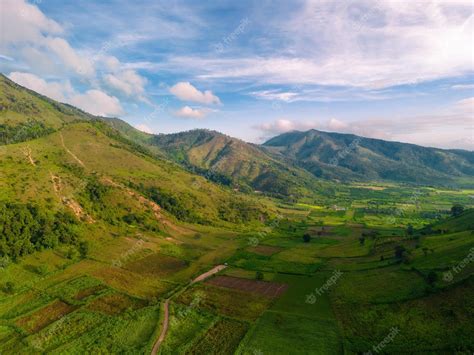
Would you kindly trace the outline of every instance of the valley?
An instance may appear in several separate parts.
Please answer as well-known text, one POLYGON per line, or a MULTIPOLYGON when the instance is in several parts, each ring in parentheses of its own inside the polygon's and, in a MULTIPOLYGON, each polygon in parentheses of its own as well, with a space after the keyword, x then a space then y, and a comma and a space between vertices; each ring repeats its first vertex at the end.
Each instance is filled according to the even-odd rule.
MULTIPOLYGON (((373 172, 389 163, 387 150, 381 153, 356 174, 345 164, 326 169, 331 151, 319 161, 300 157, 309 147, 297 150, 283 136, 259 147, 213 132, 199 130, 171 136, 153 136, 135 130, 124 122, 91 115, 31 92, 2 77, 0 97, 0 349, 1 354, 45 353, 60 354, 98 353, 177 354, 283 354, 295 353, 328 354, 393 353, 470 353, 474 349, 473 300, 474 244, 473 153, 402 147, 401 152, 419 149, 433 160, 416 155, 417 167, 397 166, 400 179, 384 178, 373 172), (421 171, 420 180, 407 182, 421 171), (435 178, 431 184, 425 181, 430 174, 435 178), (315 173, 315 164, 326 173, 315 173), (333 177, 347 173, 347 179, 333 177)), ((365 141, 364 152, 374 155, 380 142, 365 141)), ((347 143, 334 150, 336 156, 347 143)))

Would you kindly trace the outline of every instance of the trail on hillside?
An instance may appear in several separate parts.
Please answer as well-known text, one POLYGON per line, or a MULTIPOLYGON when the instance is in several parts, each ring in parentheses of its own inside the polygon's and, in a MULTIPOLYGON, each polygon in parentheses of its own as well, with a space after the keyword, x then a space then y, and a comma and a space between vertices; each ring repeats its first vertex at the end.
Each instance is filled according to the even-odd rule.
MULTIPOLYGON (((164 314, 162 330, 161 329, 160 335, 153 347, 151 354, 156 355, 159 348, 163 342, 166 336, 168 330, 169 324, 169 304, 170 298, 166 299, 164 305, 164 314)), ((217 266, 193 279, 190 283, 183 288, 183 290, 193 284, 198 282, 203 281, 213 275, 226 268, 226 265, 217 265, 217 266)))
POLYGON ((69 154, 75 159, 77 163, 78 163, 83 167, 85 168, 85 164, 71 151, 67 148, 64 142, 64 138, 63 137, 62 132, 59 132, 60 137, 61 141, 61 143, 63 147, 66 151, 69 154))
POLYGON ((71 210, 77 218, 85 221, 88 223, 95 223, 94 219, 84 211, 80 204, 71 197, 64 196, 62 192, 63 188, 62 184, 61 179, 58 175, 54 175, 51 171, 50 173, 51 181, 53 185, 53 189, 56 194, 59 198, 62 203, 71 210))
MULTIPOLYGON (((186 229, 176 225, 166 218, 161 212, 162 208, 156 203, 133 190, 121 184, 114 181, 108 177, 103 177, 102 181, 114 187, 119 188, 123 190, 130 196, 136 200, 142 205, 152 210, 155 217, 158 221, 171 230, 179 234, 188 234, 191 232, 186 229)), ((174 238, 172 239, 179 243, 179 241, 176 241, 174 238)))
POLYGON ((26 146, 26 147, 22 149, 23 153, 24 154, 31 165, 36 166, 36 164, 33 158, 32 157, 31 148, 28 146, 26 146))

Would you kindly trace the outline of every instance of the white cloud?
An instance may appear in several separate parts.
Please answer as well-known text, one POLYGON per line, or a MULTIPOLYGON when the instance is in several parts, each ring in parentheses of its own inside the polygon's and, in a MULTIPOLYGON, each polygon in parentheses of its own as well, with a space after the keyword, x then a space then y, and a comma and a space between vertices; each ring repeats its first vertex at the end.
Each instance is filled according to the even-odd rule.
POLYGON ((84 93, 77 93, 72 87, 68 81, 64 82, 50 81, 49 82, 31 73, 14 72, 9 75, 9 78, 19 84, 53 99, 74 105, 83 110, 94 115, 105 116, 114 116, 123 114, 123 110, 119 100, 115 96, 110 96, 102 91, 96 89, 87 91, 84 93))
POLYGON ((451 88, 457 90, 474 90, 474 84, 459 84, 455 85, 452 85, 451 88))
POLYGON ((39 77, 35 75, 29 73, 17 72, 12 72, 7 76, 12 80, 18 84, 37 92, 55 100, 62 102, 66 102, 66 96, 72 94, 74 91, 69 82, 47 82, 39 77))
POLYGON ((1 5, 0 21, 1 25, 0 45, 5 46, 11 44, 17 45, 22 42, 41 42, 45 39, 44 34, 61 34, 63 30, 62 26, 55 21, 48 18, 35 6, 23 0, 2 0, 1 5))
POLYGON ((170 57, 167 63, 158 64, 157 68, 174 71, 187 71, 193 73, 199 78, 240 82, 244 81, 260 84, 292 84, 338 86, 347 86, 364 89, 384 88, 399 85, 413 84, 468 74, 474 72, 472 47, 474 32, 474 11, 472 0, 456 1, 411 1, 401 2, 397 0, 325 1, 307 1, 301 6, 294 7, 295 11, 278 12, 264 20, 265 31, 273 34, 270 43, 263 52, 254 47, 255 55, 247 55, 248 51, 233 51, 247 54, 221 57, 170 57))
POLYGON ((84 94, 78 94, 70 98, 69 102, 74 105, 94 115, 103 116, 117 116, 123 114, 124 112, 119 100, 115 96, 110 96, 102 91, 94 89, 86 91, 84 94))
POLYGON ((136 126, 135 124, 135 128, 143 132, 151 134, 154 134, 153 130, 147 125, 145 124, 137 124, 136 126))
POLYGON ((104 92, 108 88, 130 99, 137 99, 143 102, 150 103, 145 96, 146 79, 133 70, 124 69, 125 65, 115 57, 106 54, 106 50, 136 38, 125 37, 117 43, 105 43, 96 54, 89 49, 76 49, 66 40, 62 25, 44 15, 42 11, 33 3, 28 3, 24 0, 0 0, 0 52, 3 58, 15 58, 15 60, 0 60, 0 71, 10 72, 13 79, 34 90, 60 101, 72 103, 93 114, 108 115, 117 115, 123 112, 121 105, 117 98, 104 92), (90 89, 83 94, 75 92, 70 83, 79 82, 84 86, 83 90, 90 89), (46 81, 40 78, 51 77, 69 78, 65 81, 46 81), (103 73, 98 79, 97 75, 98 69, 103 73), (89 103, 88 100, 97 100, 89 103))
POLYGON ((179 117, 196 119, 200 119, 205 117, 205 116, 211 112, 211 110, 204 108, 192 108, 188 106, 185 106, 175 112, 175 115, 179 117))
POLYGON ((130 97, 142 97, 145 91, 144 87, 148 81, 142 77, 133 70, 126 70, 120 72, 108 74, 107 73, 104 77, 105 82, 111 87, 115 89, 120 91, 126 95, 130 97))
POLYGON ((46 44, 51 50, 61 61, 65 66, 71 69, 76 73, 84 76, 89 77, 93 76, 95 72, 93 64, 87 57, 81 56, 71 47, 67 41, 61 38, 55 37, 57 38, 46 38, 46 44))
POLYGON ((474 120, 474 97, 470 97, 457 101, 454 108, 457 111, 464 112, 462 113, 470 114, 471 122, 474 120))
POLYGON ((433 114, 399 117, 396 121, 387 117, 369 118, 355 121, 332 118, 328 119, 293 120, 289 119, 280 119, 255 126, 263 134, 259 139, 263 141, 273 136, 291 131, 306 131, 312 129, 332 132, 349 133, 371 138, 405 142, 428 146, 444 148, 459 148, 474 150, 474 96, 457 101, 433 114))
POLYGON ((220 99, 211 92, 213 91, 208 90, 201 92, 190 83, 188 82, 179 82, 170 88, 170 92, 181 100, 186 101, 197 102, 203 104, 221 104, 220 99))
POLYGON ((79 76, 92 77, 96 74, 93 64, 85 54, 80 53, 75 49, 61 36, 64 31, 61 25, 45 16, 38 7, 23 0, 3 0, 1 6, 0 51, 6 55, 15 57, 18 62, 28 65, 35 74, 61 75, 69 71, 79 76))
POLYGON ((251 95, 258 98, 266 100, 278 100, 286 102, 290 102, 300 96, 297 92, 288 92, 277 90, 264 90, 260 91, 255 91, 250 93, 250 96, 251 95))

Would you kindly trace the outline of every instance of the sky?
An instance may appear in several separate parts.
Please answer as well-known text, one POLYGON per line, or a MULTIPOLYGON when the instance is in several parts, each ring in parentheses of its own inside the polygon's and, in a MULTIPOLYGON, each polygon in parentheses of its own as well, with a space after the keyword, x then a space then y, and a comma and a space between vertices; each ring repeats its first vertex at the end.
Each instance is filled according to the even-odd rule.
POLYGON ((287 131, 317 129, 444 148, 474 149, 474 0, 345 0, 239 1, 75 0, 0 0, 0 71, 16 82, 59 101, 69 103, 93 114, 121 118, 144 132, 169 133, 199 128, 213 129, 249 142, 260 143, 271 137, 287 131))

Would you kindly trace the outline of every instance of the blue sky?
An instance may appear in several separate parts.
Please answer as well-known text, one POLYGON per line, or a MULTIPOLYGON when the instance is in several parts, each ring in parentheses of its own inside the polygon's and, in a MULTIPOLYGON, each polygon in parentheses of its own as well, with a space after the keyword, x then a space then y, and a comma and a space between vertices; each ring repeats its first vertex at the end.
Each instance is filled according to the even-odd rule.
POLYGON ((251 142, 259 142, 285 131, 315 129, 353 133, 373 137, 439 147, 473 149, 474 89, 473 0, 369 1, 318 0, 270 1, 115 1, 3 0, 0 4, 0 70, 15 81, 60 101, 68 102, 94 114, 120 117, 143 131, 166 133, 199 128, 211 128, 251 142))

